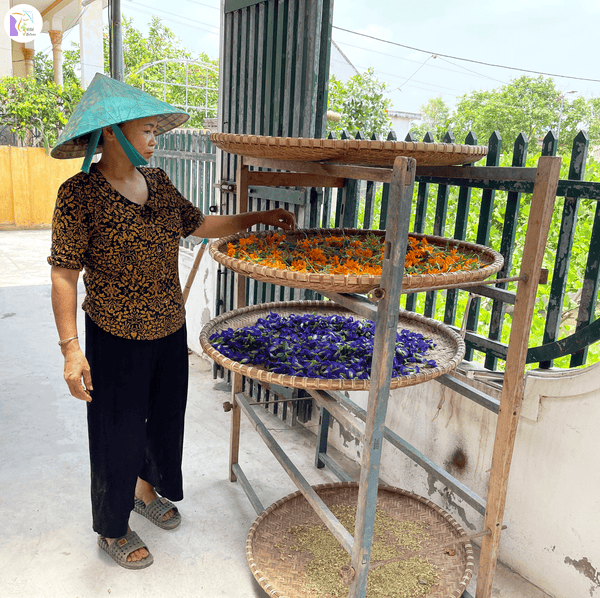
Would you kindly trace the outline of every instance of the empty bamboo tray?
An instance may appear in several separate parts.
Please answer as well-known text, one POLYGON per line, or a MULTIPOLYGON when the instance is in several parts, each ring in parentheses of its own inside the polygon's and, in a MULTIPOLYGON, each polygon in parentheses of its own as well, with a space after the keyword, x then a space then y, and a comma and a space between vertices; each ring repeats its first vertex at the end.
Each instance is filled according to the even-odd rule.
POLYGON ((381 167, 392 167, 397 156, 414 157, 419 165, 431 165, 442 166, 466 164, 476 162, 487 154, 488 148, 484 146, 438 143, 344 139, 323 139, 279 137, 223 133, 214 133, 210 135, 211 141, 221 149, 230 153, 261 159, 314 162, 320 162, 381 167))
MULTIPOLYGON (((294 388, 328 390, 368 390, 370 386, 370 379, 326 379, 301 377, 275 373, 265 370, 259 365, 242 364, 227 357, 213 347, 209 339, 213 334, 229 328, 236 329, 254 325, 259 318, 263 318, 273 311, 282 316, 293 314, 314 314, 324 316, 340 315, 361 320, 365 319, 331 301, 295 301, 266 303, 233 310, 213 319, 203 327, 200 336, 200 342, 204 352, 219 365, 230 370, 261 382, 294 388)), ((465 346, 463 339, 446 325, 413 312, 401 311, 398 323, 398 330, 407 329, 413 332, 420 333, 434 341, 436 346, 427 353, 427 358, 436 360, 436 367, 423 368, 417 373, 391 378, 391 389, 419 384, 433 379, 456 368, 464 356, 465 346)))
MULTIPOLYGON (((259 281, 291 287, 342 293, 366 293, 381 285, 381 276, 373 275, 352 275, 299 272, 264 266, 259 263, 227 256, 228 244, 254 235, 260 240, 275 231, 260 231, 240 233, 213 241, 209 247, 209 253, 217 262, 238 273, 259 281)), ((456 248, 460 252, 476 255, 482 266, 478 269, 435 274, 403 275, 402 291, 473 282, 483 281, 500 270, 503 264, 503 256, 497 252, 482 245, 437 236, 410 233, 409 238, 426 239, 429 244, 441 247, 456 248)), ((374 234, 384 239, 386 231, 358 229, 301 229, 285 233, 286 242, 293 243, 297 240, 310 237, 351 236, 364 237, 374 234)))
MULTIPOLYGON (((290 548, 289 530, 294 526, 305 525, 311 526, 320 524, 321 520, 301 493, 297 492, 277 501, 260 514, 250 529, 246 544, 246 554, 253 575, 264 590, 273 598, 326 598, 330 595, 308 590, 306 569, 311 557, 310 552, 298 552, 290 548)), ((376 509, 382 510, 393 520, 404 522, 421 522, 428 537, 416 551, 407 551, 406 557, 418 556, 429 561, 437 572, 438 580, 422 598, 457 598, 461 596, 469 583, 473 572, 474 560, 472 547, 460 525, 446 512, 430 501, 418 495, 391 486, 379 486, 376 509)), ((358 484, 343 482, 313 486, 316 492, 329 508, 335 505, 357 506, 358 484)))

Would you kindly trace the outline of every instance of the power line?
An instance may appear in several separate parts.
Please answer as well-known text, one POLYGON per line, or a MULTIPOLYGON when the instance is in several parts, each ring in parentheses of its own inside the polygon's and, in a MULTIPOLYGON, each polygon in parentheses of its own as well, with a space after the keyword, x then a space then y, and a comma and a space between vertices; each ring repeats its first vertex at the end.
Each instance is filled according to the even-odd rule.
MULTIPOLYGON (((456 67, 455 69, 430 64, 429 68, 437 69, 448 72, 465 74, 463 71, 466 71, 474 76, 489 79, 504 84, 506 81, 499 80, 466 68, 464 66, 455 64, 442 58, 438 54, 439 61, 443 61, 456 67), (456 68, 461 70, 456 70, 456 68)), ((349 42, 336 42, 340 45, 361 50, 365 52, 393 58, 400 61, 409 62, 417 64, 421 64, 420 61, 410 59, 398 56, 397 55, 379 51, 348 43, 349 42)))
POLYGON ((159 12, 170 16, 166 17, 161 17, 162 20, 169 22, 173 22, 182 25, 191 27, 195 29, 199 29, 215 34, 215 31, 210 31, 206 29, 195 27, 195 24, 206 26, 216 30, 220 30, 219 26, 203 22, 193 19, 189 19, 185 22, 174 19, 168 11, 146 6, 146 5, 136 2, 132 0, 128 0, 127 5, 137 6, 133 10, 147 14, 154 15, 155 12, 159 12), (149 8, 151 10, 143 10, 149 8), (136 8, 141 7, 143 8, 136 8))
POLYGON ((550 73, 496 64, 448 55, 442 53, 429 51, 376 37, 366 34, 350 30, 333 25, 332 27, 335 29, 392 45, 432 55, 436 54, 441 57, 478 64, 485 66, 529 73, 553 77, 557 77, 575 80, 586 81, 600 83, 600 80, 596 79, 587 78, 564 75, 550 73))
MULTIPOLYGON (((479 77, 485 78, 503 84, 507 82, 502 81, 489 76, 478 73, 461 65, 459 65, 438 56, 439 59, 443 61, 465 71, 479 77)), ((447 70, 451 72, 459 72, 452 69, 442 69, 447 70)))
POLYGON ((411 80, 425 65, 431 58, 435 58, 438 56, 436 55, 431 55, 426 58, 426 59, 416 70, 413 74, 404 81, 397 89, 401 91, 401 88, 411 80))
MULTIPOLYGON (((444 93, 451 96, 456 97, 458 93, 463 93, 463 90, 460 90, 425 81, 420 81, 412 79, 410 83, 406 83, 409 87, 413 87, 417 89, 422 89, 426 91, 435 92, 437 89, 428 89, 420 87, 413 83, 419 83, 423 85, 427 85, 431 88, 436 88, 440 90, 446 90, 457 93, 450 93, 439 91, 439 93, 444 93)), ((391 73, 375 68, 374 72, 380 75, 384 75, 388 79, 393 79, 401 82, 407 78, 396 73, 391 73)), ((356 67, 366 71, 369 67, 358 63, 356 67)), ((341 60, 336 60, 332 58, 332 62, 337 62, 341 64, 346 64, 346 62, 341 60)), ((444 70, 448 70, 451 72, 459 72, 451 69, 441 69, 444 70)), ((430 68, 443 68, 441 67, 434 67, 430 65, 430 68)), ((390 85, 397 85, 394 83, 390 82, 390 85)))
POLYGON ((220 7, 203 3, 195 0, 187 0, 188 3, 196 4, 205 7, 210 8, 216 10, 220 10, 220 7))

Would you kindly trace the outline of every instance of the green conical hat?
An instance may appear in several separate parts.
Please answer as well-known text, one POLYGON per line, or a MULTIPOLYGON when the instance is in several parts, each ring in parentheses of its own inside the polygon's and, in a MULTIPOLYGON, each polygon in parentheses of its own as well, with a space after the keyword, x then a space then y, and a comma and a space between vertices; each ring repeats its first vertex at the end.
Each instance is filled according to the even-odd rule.
MULTIPOLYGON (((181 110, 154 98, 141 90, 98 73, 94 78, 75 109, 51 153, 52 157, 60 159, 87 157, 82 170, 87 171, 93 154, 101 152, 101 147, 97 147, 98 139, 102 128, 149 116, 158 116, 157 135, 182 125, 190 116, 181 110)), ((114 131, 131 161, 136 166, 146 162, 125 139, 119 128, 115 126, 114 131)))

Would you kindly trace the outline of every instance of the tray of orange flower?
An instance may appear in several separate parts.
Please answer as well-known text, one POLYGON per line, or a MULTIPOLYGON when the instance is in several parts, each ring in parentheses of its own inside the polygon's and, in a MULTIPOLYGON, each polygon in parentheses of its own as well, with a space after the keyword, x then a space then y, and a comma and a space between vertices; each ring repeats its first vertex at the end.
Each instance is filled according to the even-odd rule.
MULTIPOLYGON (((385 231, 356 229, 300 229, 292 232, 266 231, 241 233, 216 240, 209 246, 209 253, 217 262, 242 275, 264 282, 319 291, 345 293, 366 293, 380 286, 385 235, 385 231)), ((434 288, 484 280, 502 268, 503 258, 498 252, 478 244, 430 235, 409 233, 402 289, 404 293, 411 289, 434 288)))

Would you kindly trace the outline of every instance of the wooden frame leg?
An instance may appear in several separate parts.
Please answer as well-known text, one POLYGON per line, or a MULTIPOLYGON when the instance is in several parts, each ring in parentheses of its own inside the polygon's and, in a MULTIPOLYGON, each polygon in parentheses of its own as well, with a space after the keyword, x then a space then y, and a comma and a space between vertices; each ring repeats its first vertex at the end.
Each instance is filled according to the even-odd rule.
MULTIPOLYGON (((243 376, 238 373, 232 373, 232 407, 230 437, 230 450, 229 473, 230 481, 235 482, 237 478, 233 471, 233 465, 238 464, 241 418, 241 411, 236 398, 237 394, 242 392, 243 386, 243 376)), ((236 177, 237 203, 237 208, 236 213, 242 213, 248 211, 248 168, 243 161, 243 157, 239 156, 236 177)), ((234 297, 236 308, 241 308, 245 306, 246 300, 246 277, 236 273, 235 278, 235 297, 234 297)))
POLYGON ((349 598, 365 598, 372 544, 379 478, 379 472, 387 407, 390 391, 391 374, 399 314, 399 299, 402 285, 408 232, 416 166, 415 159, 399 157, 394 162, 390 192, 390 200, 381 285, 385 293, 378 305, 374 343, 370 386, 360 475, 355 532, 351 562, 356 576, 349 589, 349 598))
POLYGON ((231 483, 238 480, 233 471, 233 465, 238 464, 239 456, 240 429, 241 425, 241 410, 236 398, 236 394, 242 391, 242 375, 237 373, 232 373, 232 397, 231 401, 232 407, 231 416, 230 441, 229 477, 231 483))
POLYGON ((561 157, 540 157, 532 198, 521 268, 521 276, 527 276, 526 281, 519 281, 506 362, 506 366, 492 460, 492 467, 489 484, 484 529, 489 529, 491 534, 483 538, 480 559, 476 593, 476 598, 490 598, 498 555, 508 480, 522 402, 527 349, 538 283, 554 206, 561 161, 561 157))

